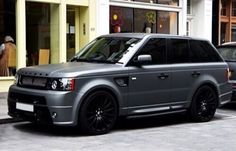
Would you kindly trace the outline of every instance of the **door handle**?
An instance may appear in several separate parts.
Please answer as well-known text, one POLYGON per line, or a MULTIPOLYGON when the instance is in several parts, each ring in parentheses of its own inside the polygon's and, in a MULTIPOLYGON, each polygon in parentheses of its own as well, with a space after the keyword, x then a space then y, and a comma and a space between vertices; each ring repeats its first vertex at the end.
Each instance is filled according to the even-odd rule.
POLYGON ((165 73, 161 73, 158 77, 159 79, 164 80, 168 78, 169 76, 169 75, 165 73))
POLYGON ((191 75, 194 77, 196 77, 200 76, 201 73, 197 71, 193 71, 191 75))

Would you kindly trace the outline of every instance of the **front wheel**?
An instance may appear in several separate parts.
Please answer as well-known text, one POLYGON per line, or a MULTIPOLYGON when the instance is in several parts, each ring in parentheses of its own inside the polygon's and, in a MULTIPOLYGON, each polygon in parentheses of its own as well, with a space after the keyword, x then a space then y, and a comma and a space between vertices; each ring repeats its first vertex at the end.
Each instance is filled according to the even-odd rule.
POLYGON ((209 121, 213 118, 216 111, 218 98, 216 92, 210 87, 206 85, 199 88, 194 95, 191 106, 190 111, 191 117, 194 121, 201 122, 205 122, 209 121))
POLYGON ((87 97, 81 108, 79 116, 79 125, 82 131, 82 132, 94 135, 103 134, 109 132, 112 128, 116 121, 118 112, 117 111, 117 104, 114 97, 109 93, 105 91, 96 91, 87 97))

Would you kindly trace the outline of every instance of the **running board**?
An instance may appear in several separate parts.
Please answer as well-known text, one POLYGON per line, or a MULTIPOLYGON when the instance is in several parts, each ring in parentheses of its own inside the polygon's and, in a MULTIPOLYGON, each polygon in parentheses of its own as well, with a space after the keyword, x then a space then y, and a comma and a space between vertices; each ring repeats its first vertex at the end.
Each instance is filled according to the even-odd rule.
POLYGON ((151 117, 161 115, 169 114, 182 113, 187 111, 187 109, 180 109, 182 110, 168 111, 157 113, 145 114, 133 115, 129 115, 125 118, 129 119, 136 118, 151 117))

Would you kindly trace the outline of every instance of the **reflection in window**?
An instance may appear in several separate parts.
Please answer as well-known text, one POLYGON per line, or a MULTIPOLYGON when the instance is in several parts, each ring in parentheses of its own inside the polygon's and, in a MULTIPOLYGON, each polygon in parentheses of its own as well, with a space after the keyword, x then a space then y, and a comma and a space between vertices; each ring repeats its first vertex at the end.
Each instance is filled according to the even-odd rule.
POLYGON ((58 42, 58 36, 59 38, 58 31, 58 23, 59 19, 57 11, 58 9, 58 5, 54 4, 44 3, 39 3, 27 2, 26 5, 26 40, 27 58, 26 62, 28 67, 29 66, 43 64, 55 63, 58 62, 58 49, 59 51, 58 42))
POLYGON ((133 30, 133 10, 132 8, 128 8, 118 7, 111 6, 110 9, 110 31, 111 33, 124 32, 132 32, 133 30))
POLYGON ((110 33, 122 32, 126 32, 157 33, 174 34, 178 34, 178 28, 177 30, 178 24, 178 13, 176 12, 159 11, 153 10, 139 9, 127 8, 110 6, 110 33))
POLYGON ((157 33, 173 34, 177 34, 177 22, 178 24, 177 18, 177 14, 176 12, 172 12, 158 11, 157 26, 157 33))
POLYGON ((165 5, 169 5, 178 6, 179 0, 132 0, 138 2, 153 3, 161 4, 165 5))
POLYGON ((156 33, 156 11, 140 9, 135 9, 134 12, 134 32, 138 32, 151 33, 156 33))

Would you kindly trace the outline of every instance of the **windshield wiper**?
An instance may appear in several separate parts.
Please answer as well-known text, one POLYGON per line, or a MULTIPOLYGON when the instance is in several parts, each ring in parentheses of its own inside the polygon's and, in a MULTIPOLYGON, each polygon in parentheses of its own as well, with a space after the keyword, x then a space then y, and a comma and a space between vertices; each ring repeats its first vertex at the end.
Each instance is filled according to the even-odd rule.
POLYGON ((75 57, 73 58, 72 58, 70 62, 76 61, 77 62, 87 62, 91 61, 87 59, 83 59, 75 57))
POLYGON ((92 59, 88 61, 91 62, 102 63, 106 63, 113 64, 116 62, 105 60, 100 60, 92 59))

